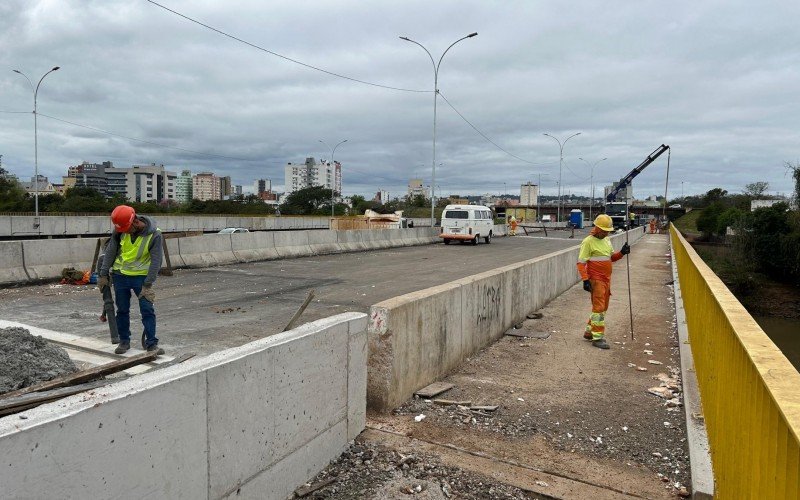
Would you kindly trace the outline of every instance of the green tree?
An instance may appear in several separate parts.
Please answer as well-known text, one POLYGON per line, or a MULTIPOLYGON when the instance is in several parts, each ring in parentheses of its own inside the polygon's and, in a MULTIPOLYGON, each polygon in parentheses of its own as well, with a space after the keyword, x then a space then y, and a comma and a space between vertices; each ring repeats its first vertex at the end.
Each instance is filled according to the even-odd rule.
POLYGON ((27 195, 25 191, 15 179, 7 177, 0 177, 0 211, 14 212, 27 210, 27 195))
POLYGON ((718 216, 716 234, 722 236, 724 236, 728 227, 736 228, 743 215, 743 212, 737 208, 729 208, 718 216))
MULTIPOLYGON (((320 215, 329 214, 331 210, 331 206, 332 190, 321 186, 312 186, 294 192, 287 196, 286 200, 280 206, 281 213, 288 215, 320 215)), ((336 214, 344 214, 343 204, 336 204, 336 214)))
POLYGON ((718 233, 719 219, 722 214, 725 210, 725 205, 720 201, 714 201, 714 202, 705 207, 697 220, 697 229, 702 232, 705 238, 709 238, 718 233))
POLYGON ((759 199, 763 197, 769 187, 769 182, 759 181, 745 185, 744 194, 753 199, 759 199))

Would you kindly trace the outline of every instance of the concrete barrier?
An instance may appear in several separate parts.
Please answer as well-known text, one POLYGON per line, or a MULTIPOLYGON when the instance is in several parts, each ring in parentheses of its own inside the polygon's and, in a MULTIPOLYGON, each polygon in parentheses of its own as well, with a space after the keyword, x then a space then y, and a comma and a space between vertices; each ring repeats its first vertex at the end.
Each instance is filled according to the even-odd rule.
MULTIPOLYGON (((524 319, 526 314, 543 306, 579 281, 575 266, 579 249, 577 245, 571 248, 434 287, 386 300, 371 307, 368 327, 369 349, 368 406, 378 411, 388 411, 400 405, 417 390, 447 375, 468 357, 501 336, 506 330, 524 319)), ((625 234, 611 236, 614 249, 619 249, 625 241, 625 234)), ((633 230, 628 236, 632 244, 643 234, 633 230)))
POLYGON ((18 282, 24 282, 30 278, 27 273, 24 266, 24 256, 22 246, 22 242, 14 241, 8 241, 6 242, 0 242, 0 284, 12 284, 18 282))
POLYGON ((231 241, 233 253, 236 258, 239 262, 250 262, 264 260, 271 260, 281 258, 275 247, 274 233, 266 232, 252 232, 250 233, 241 233, 231 234, 231 241))
MULTIPOLYGON (((433 243, 438 241, 432 228, 415 228, 413 229, 337 231, 321 230, 262 232, 228 234, 210 234, 181 238, 166 238, 172 267, 206 267, 236 263, 357 251, 433 243)), ((75 267, 79 269, 89 269, 97 238, 67 239, 43 239, 14 242, 0 258, 0 283, 7 284, 23 282, 29 280, 59 278, 64 267, 75 267)))
POLYGON ((200 236, 188 237, 179 239, 179 252, 185 266, 192 267, 207 267, 233 263, 237 261, 232 249, 231 234, 210 234, 200 236))
POLYGON ((312 255, 309 245, 308 238, 308 231, 288 231, 286 232, 278 232, 274 233, 275 245, 277 252, 280 257, 299 257, 312 255))
POLYGON ((317 321, 246 345, 131 378, 24 412, 25 420, 16 415, 0 419, 0 448, 8 459, 0 469, 4 498, 107 498, 120 495, 132 498, 249 498, 284 499, 334 459, 365 428, 366 356, 366 316, 360 313, 347 313, 317 321))
POLYGON ((309 249, 312 255, 320 255, 338 253, 342 251, 340 246, 338 244, 337 231, 324 230, 322 231, 307 231, 309 249))
POLYGON ((26 270, 31 279, 47 279, 61 276, 62 269, 68 267, 85 270, 90 268, 97 241, 95 238, 79 239, 26 240, 21 242, 26 270))

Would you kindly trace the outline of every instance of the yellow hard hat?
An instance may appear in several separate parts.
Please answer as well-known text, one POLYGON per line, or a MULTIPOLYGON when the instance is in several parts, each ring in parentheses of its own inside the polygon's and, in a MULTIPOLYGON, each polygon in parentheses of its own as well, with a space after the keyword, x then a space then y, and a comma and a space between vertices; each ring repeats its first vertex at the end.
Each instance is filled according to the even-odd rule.
POLYGON ((604 231, 613 232, 613 223, 611 217, 605 214, 600 214, 595 218, 594 223, 595 226, 604 231))

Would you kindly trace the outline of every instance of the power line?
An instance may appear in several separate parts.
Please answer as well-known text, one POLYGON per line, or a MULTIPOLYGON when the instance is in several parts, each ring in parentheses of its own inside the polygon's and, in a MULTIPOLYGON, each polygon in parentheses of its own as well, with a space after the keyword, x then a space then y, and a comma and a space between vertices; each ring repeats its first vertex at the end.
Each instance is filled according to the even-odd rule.
POLYGON ((14 111, 0 110, 0 113, 15 114, 32 114, 32 111, 14 111))
POLYGON ((235 36, 176 11, 152 0, 144 0, 154 5, 178 16, 186 20, 213 31, 219 34, 264 52, 310 69, 314 70, 336 77, 363 84, 386 89, 406 92, 423 93, 429 93, 434 91, 428 90, 421 90, 401 88, 369 82, 330 71, 314 66, 275 52, 235 36))
POLYGON ((516 159, 529 164, 537 166, 544 166, 547 164, 538 164, 520 157, 508 151, 496 143, 474 125, 457 109, 450 102, 440 91, 439 94, 444 100, 458 115, 464 121, 482 137, 501 151, 516 159))
POLYGON ((255 161, 257 160, 206 153, 188 149, 166 145, 138 138, 127 136, 90 126, 84 125, 55 117, 41 113, 38 113, 39 116, 48 118, 57 121, 83 128, 103 133, 109 135, 156 146, 163 148, 176 150, 189 153, 212 157, 243 161, 255 161))

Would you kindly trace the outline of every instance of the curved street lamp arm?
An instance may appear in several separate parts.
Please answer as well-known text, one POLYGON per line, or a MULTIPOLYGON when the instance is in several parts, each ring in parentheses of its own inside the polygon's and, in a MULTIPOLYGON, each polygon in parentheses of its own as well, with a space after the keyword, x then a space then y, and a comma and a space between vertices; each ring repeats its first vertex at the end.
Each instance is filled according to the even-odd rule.
POLYGON ((34 92, 34 94, 35 100, 38 93, 38 91, 39 87, 46 76, 51 73, 61 68, 57 66, 56 66, 44 74, 40 79, 38 83, 34 92))
POLYGON ((435 69, 438 74, 438 70, 445 55, 453 46, 461 41, 478 35, 478 32, 474 32, 457 40, 450 45, 442 54, 440 58, 438 63, 435 68, 435 69))
POLYGON ((428 55, 431 61, 435 74, 435 75, 438 74, 438 70, 435 62, 433 57, 427 48, 426 48, 421 44, 410 38, 401 36, 400 39, 413 43, 421 47, 428 55))
POLYGON ((34 87, 31 81, 26 74, 18 70, 14 69, 12 71, 21 75, 27 80, 30 86, 32 91, 34 90, 34 87))
POLYGON ((543 133, 543 135, 547 136, 554 140, 556 140, 559 145, 560 149, 563 149, 561 141, 557 138, 547 133, 543 133))

